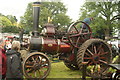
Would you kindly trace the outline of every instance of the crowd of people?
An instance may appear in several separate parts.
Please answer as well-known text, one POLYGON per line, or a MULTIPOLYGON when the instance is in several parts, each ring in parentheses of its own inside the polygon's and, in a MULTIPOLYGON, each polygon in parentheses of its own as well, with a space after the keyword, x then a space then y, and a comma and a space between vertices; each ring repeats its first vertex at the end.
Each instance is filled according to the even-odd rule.
POLYGON ((5 80, 19 80, 17 79, 22 80, 23 79, 22 66, 21 61, 22 63, 21 58, 22 60, 21 55, 19 52, 20 48, 20 42, 18 41, 7 42, 3 41, 2 37, 0 40, 0 79, 5 80))

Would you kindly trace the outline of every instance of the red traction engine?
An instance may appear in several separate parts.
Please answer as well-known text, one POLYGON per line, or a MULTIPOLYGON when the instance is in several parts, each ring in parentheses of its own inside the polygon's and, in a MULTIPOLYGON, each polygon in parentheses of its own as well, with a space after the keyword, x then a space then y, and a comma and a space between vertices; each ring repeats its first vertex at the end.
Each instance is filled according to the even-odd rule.
POLYGON ((58 31, 54 25, 52 24, 46 24, 44 25, 41 33, 40 34, 37 30, 38 28, 39 16, 38 18, 40 7, 39 8, 40 2, 34 2, 33 5, 34 11, 34 15, 33 13, 34 18, 33 23, 34 27, 33 35, 30 40, 29 53, 29 54, 26 58, 23 63, 23 72, 26 78, 38 78, 43 79, 47 77, 50 71, 51 65, 49 58, 47 56, 48 54, 52 55, 59 56, 59 59, 63 60, 64 64, 69 68, 72 70, 75 70, 82 69, 83 65, 86 65, 87 67, 86 74, 91 77, 100 77, 104 75, 107 69, 107 66, 104 65, 104 63, 110 63, 111 54, 111 50, 107 43, 100 39, 93 39, 92 36, 92 32, 90 27, 85 23, 81 21, 78 21, 71 24, 65 32, 58 31), (85 28, 81 25, 86 25, 86 28, 85 28))

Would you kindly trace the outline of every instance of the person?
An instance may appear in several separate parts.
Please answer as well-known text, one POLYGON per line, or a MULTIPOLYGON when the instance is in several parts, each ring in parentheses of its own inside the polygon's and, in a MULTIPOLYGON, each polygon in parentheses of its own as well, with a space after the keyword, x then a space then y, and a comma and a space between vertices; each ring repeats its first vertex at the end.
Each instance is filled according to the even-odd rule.
POLYGON ((4 47, 4 43, 2 37, 0 40, 0 80, 2 77, 2 80, 4 80, 6 76, 7 65, 6 62, 6 57, 4 47))
POLYGON ((84 23, 82 23, 82 25, 80 27, 87 30, 86 31, 88 31, 88 26, 86 26, 91 24, 91 21, 93 20, 93 18, 86 18, 83 20, 84 23), (85 25, 84 23, 86 23, 85 25), (87 24, 87 25, 86 25, 87 24))
POLYGON ((11 49, 12 44, 9 42, 10 43, 6 43, 4 47, 4 48, 6 52, 11 49))
POLYGON ((11 50, 9 50, 6 52, 7 58, 7 68, 6 79, 11 80, 9 79, 14 80, 19 80, 17 79, 22 80, 23 76, 22 70, 21 57, 20 53, 18 52, 20 49, 20 42, 18 41, 13 41, 12 44, 11 50))

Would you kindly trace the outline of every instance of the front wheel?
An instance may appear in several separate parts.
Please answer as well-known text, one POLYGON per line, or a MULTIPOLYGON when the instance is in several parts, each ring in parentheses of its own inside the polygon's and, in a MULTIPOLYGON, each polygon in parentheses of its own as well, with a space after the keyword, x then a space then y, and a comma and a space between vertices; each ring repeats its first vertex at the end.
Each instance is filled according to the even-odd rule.
POLYGON ((30 55, 24 60, 23 65, 23 72, 26 78, 36 78, 43 79, 47 77, 50 71, 51 65, 51 64, 48 58, 45 54, 38 52, 32 52, 34 53, 30 53, 30 55))

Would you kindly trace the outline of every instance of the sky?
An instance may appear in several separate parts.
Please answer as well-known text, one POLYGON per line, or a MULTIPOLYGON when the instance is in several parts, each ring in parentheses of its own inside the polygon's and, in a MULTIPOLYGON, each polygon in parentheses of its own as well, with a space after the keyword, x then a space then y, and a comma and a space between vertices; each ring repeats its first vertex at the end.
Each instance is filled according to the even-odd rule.
MULTIPOLYGON (((0 13, 2 13, 4 15, 12 15, 17 17, 18 21, 20 20, 20 16, 23 16, 25 11, 27 7, 27 5, 28 3, 37 1, 39 0, 1 0, 0 3, 0 13)), ((68 10, 67 13, 68 17, 69 15, 70 17, 73 21, 75 21, 79 18, 80 8, 83 4, 84 4, 85 0, 61 0, 61 3, 62 1, 68 10)), ((60 1, 58 0, 52 0, 55 1, 60 1)), ((46 0, 44 1, 48 1, 50 0, 46 0)))

